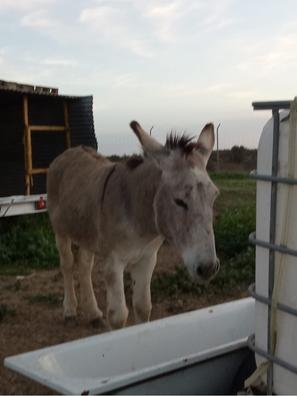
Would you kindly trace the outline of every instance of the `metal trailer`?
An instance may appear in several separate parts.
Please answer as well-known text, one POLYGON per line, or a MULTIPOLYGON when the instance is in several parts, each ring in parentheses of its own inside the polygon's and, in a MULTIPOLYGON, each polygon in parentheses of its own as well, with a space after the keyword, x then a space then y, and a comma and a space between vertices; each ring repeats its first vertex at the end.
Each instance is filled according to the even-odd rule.
MULTIPOLYGON (((249 290, 252 297, 258 302, 266 305, 268 309, 267 332, 267 351, 256 345, 254 335, 250 336, 248 342, 250 349, 267 360, 269 363, 267 374, 267 394, 273 394, 274 390, 274 365, 277 365, 297 375, 297 367, 286 361, 274 355, 273 335, 271 334, 272 308, 272 297, 275 281, 275 252, 279 252, 288 255, 297 256, 297 250, 289 248, 284 245, 280 245, 276 244, 276 226, 277 204, 278 191, 277 190, 278 184, 297 185, 297 179, 278 176, 279 156, 280 126, 280 122, 286 119, 280 120, 280 110, 289 110, 291 105, 291 101, 270 101, 266 102, 256 102, 252 103, 254 110, 272 110, 273 126, 272 157, 272 164, 271 175, 263 175, 253 171, 250 176, 256 180, 263 181, 271 184, 270 211, 269 242, 257 239, 255 233, 250 234, 249 240, 252 244, 269 250, 268 291, 268 297, 256 293, 254 284, 250 286, 249 290)), ((277 302, 277 309, 293 316, 297 317, 297 309, 293 307, 277 302)))
POLYGON ((77 96, 59 95, 58 89, 4 81, 0 80, 0 217, 42 212, 46 210, 46 175, 48 167, 51 161, 68 147, 75 146, 82 144, 93 147, 97 150, 97 142, 94 131, 93 112, 93 96, 77 96))

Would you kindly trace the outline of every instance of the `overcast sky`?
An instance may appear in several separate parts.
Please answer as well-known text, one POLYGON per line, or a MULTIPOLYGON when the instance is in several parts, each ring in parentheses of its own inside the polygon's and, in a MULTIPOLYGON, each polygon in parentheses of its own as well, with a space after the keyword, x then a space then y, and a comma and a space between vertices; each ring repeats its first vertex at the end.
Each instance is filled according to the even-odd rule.
POLYGON ((251 102, 257 100, 291 99, 296 95, 297 49, 297 1, 293 0, 116 0, 0 0, 0 79, 57 87, 65 94, 93 95, 95 124, 100 150, 105 153, 130 153, 138 150, 138 145, 128 126, 131 119, 136 119, 148 130, 153 126, 153 135, 162 141, 169 130, 186 131, 191 135, 197 134, 206 122, 213 121, 216 125, 221 121, 220 142, 222 148, 243 144, 248 147, 256 147, 262 127, 270 113, 252 112, 251 102))

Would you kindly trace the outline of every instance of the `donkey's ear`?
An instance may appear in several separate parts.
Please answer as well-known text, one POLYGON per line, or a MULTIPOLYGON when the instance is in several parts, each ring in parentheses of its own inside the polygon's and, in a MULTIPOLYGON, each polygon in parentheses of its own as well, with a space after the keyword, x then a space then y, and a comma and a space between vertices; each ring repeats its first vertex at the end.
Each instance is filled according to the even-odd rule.
POLYGON ((145 153, 151 154, 158 153, 164 151, 164 147, 156 140, 152 137, 142 128, 138 122, 134 121, 130 122, 130 126, 136 135, 140 142, 145 153))
POLYGON ((202 156, 204 160, 206 165, 213 149, 215 141, 214 126, 212 123, 207 123, 204 127, 201 132, 197 142, 195 146, 195 148, 202 156))

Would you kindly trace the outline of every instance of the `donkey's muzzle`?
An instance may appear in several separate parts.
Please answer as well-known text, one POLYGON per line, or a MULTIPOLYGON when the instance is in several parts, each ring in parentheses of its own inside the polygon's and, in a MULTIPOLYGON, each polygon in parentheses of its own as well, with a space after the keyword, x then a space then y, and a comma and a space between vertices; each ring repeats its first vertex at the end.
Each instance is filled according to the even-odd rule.
POLYGON ((202 279, 203 280, 207 280, 212 277, 218 272, 220 265, 220 263, 219 259, 216 259, 215 262, 211 262, 199 265, 196 270, 198 277, 202 279))

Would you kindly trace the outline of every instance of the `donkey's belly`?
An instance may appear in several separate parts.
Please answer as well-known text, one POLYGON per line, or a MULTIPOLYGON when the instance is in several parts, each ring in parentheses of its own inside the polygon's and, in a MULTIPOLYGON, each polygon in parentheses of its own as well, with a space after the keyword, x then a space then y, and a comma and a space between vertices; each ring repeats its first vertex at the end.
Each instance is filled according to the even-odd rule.
POLYGON ((86 216, 83 211, 78 211, 74 205, 69 205, 73 207, 71 207, 66 209, 62 207, 58 207, 51 215, 51 219, 52 223, 55 233, 69 237, 73 243, 87 250, 94 252, 98 251, 98 241, 99 237, 98 232, 98 226, 97 222, 95 218, 95 214, 92 216, 86 216))

